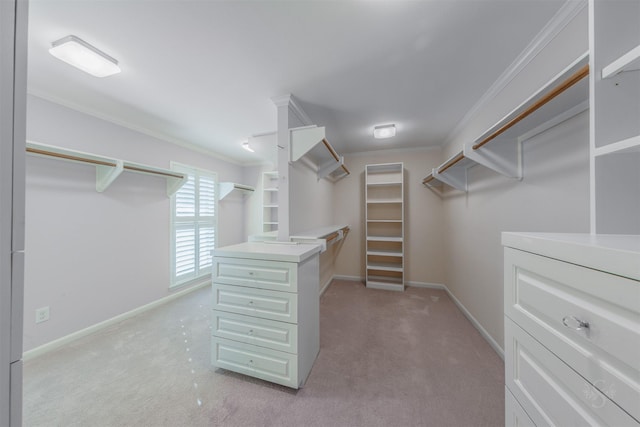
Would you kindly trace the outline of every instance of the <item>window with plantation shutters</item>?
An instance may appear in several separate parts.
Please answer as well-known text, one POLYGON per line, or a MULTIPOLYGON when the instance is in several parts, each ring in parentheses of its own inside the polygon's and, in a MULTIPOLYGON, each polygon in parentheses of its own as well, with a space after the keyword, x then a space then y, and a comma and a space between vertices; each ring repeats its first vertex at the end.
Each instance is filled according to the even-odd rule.
POLYGON ((217 178, 215 173, 183 165, 172 163, 172 169, 181 172, 188 174, 188 181, 171 197, 171 286, 175 286, 210 275, 210 270, 212 266, 212 256, 211 251, 215 248, 216 230, 216 200, 217 178))

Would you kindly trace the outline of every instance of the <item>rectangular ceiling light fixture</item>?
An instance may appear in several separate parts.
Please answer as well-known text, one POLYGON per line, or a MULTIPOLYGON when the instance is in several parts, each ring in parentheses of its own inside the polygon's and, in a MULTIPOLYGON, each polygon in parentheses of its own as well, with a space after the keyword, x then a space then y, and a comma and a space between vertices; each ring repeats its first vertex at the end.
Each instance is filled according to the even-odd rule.
POLYGON ((106 77, 121 72, 117 60, 96 48, 74 35, 70 35, 53 42, 49 52, 55 57, 85 72, 97 77, 106 77))
POLYGON ((374 137, 377 139, 382 139, 387 138, 394 137, 396 133, 396 129, 395 124, 390 124, 386 125, 374 126, 374 137))

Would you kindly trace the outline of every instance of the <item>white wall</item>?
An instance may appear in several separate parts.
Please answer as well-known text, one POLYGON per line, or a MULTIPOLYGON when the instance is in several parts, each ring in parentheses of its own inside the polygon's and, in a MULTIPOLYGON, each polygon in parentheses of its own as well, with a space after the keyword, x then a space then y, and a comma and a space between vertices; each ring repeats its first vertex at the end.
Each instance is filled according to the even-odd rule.
MULTIPOLYGON (((506 231, 589 232, 589 205, 588 114, 585 112, 524 143, 524 178, 521 182, 509 180, 479 166, 470 169, 468 194, 450 191, 444 199, 445 284, 499 346, 503 346, 503 257, 499 233, 506 231)), ((588 49, 586 6, 528 64, 507 86, 477 112, 445 148, 443 160, 458 152, 464 144, 475 139, 588 49)))
POLYGON ((350 224, 351 231, 345 240, 339 256, 335 259, 335 274, 365 280, 365 250, 364 171, 367 164, 403 162, 405 171, 405 281, 426 284, 444 284, 444 264, 442 224, 443 220, 442 202, 437 195, 422 185, 422 179, 435 167, 441 163, 441 152, 439 148, 374 152, 363 154, 345 155, 345 163, 352 174, 336 182, 334 190, 334 222, 350 224))
MULTIPOLYGON (((170 202, 166 194, 165 179, 125 172, 103 193, 95 192, 95 167, 52 159, 27 156, 26 255, 24 349, 28 350, 113 317, 169 295, 169 236, 170 202), (51 320, 35 325, 35 309, 50 306, 51 320)), ((89 152, 160 167, 168 168, 171 160, 218 172, 219 181, 243 182, 243 168, 202 153, 193 151, 35 97, 28 98, 27 140, 89 152)), ((219 203, 219 247, 245 241, 243 200, 230 198, 219 203)))

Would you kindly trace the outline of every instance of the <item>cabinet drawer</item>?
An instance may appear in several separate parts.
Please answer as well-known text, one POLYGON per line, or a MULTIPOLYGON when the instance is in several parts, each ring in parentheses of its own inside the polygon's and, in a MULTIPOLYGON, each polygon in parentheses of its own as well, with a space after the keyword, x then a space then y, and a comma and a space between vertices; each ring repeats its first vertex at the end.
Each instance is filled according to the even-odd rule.
MULTIPOLYGON (((513 322, 506 317, 505 322, 505 378, 507 386, 537 426, 581 426, 585 425, 638 426, 633 418, 610 400, 608 396, 602 393, 513 322)), ((615 393, 611 390, 610 394, 613 398, 615 393)))
POLYGON ((285 262, 256 260, 235 258, 215 257, 213 267, 213 282, 219 283, 290 292, 297 292, 297 264, 285 262))
POLYGON ((213 309, 218 310, 242 314, 292 323, 297 323, 297 294, 273 291, 214 283, 213 286, 213 309))
POLYGON ((505 427, 535 427, 535 425, 531 419, 506 386, 505 389, 505 427))
POLYGON ((615 393, 613 400, 636 419, 640 420, 640 317, 640 282, 517 250, 505 248, 505 314, 528 332, 547 348, 593 384, 603 393, 615 393), (589 326, 578 330, 579 321, 588 322, 589 326))
POLYGON ((297 357, 291 354, 221 338, 213 337, 212 342, 212 366, 219 367, 294 388, 298 388, 297 357))
POLYGON ((212 335, 219 337, 256 345, 290 353, 297 354, 297 326, 293 324, 231 313, 213 310, 213 326, 212 335))

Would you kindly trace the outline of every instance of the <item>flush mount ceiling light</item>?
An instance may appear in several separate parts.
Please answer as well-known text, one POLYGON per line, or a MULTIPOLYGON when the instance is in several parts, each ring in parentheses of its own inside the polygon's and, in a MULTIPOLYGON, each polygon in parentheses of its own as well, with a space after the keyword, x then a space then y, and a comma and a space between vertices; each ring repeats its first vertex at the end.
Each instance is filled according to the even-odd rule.
POLYGON ((74 35, 70 35, 53 42, 49 52, 55 57, 85 72, 97 77, 106 77, 121 72, 117 60, 96 48, 74 35))
POLYGON ((255 150, 254 149, 250 147, 248 140, 247 142, 242 143, 242 148, 250 152, 255 152, 255 150))
POLYGON ((396 129, 395 124, 388 124, 390 125, 385 125, 375 126, 374 129, 374 137, 377 139, 381 139, 393 137, 396 135, 396 129))

